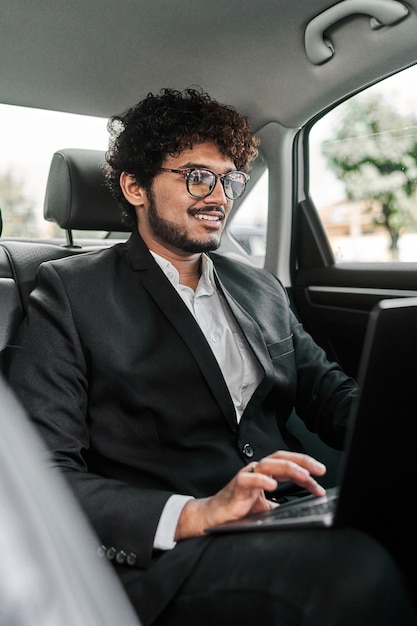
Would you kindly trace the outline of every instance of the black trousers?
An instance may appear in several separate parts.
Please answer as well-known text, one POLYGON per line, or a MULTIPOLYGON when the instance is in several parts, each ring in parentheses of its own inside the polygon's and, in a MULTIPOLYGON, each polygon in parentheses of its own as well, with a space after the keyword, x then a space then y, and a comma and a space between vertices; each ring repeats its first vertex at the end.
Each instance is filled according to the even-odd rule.
POLYGON ((363 533, 350 529, 278 531, 239 533, 182 541, 171 551, 166 553, 142 576, 132 571, 121 572, 122 581, 144 626, 220 626, 240 623, 249 626, 417 626, 417 615, 403 576, 390 555, 380 544, 363 533))

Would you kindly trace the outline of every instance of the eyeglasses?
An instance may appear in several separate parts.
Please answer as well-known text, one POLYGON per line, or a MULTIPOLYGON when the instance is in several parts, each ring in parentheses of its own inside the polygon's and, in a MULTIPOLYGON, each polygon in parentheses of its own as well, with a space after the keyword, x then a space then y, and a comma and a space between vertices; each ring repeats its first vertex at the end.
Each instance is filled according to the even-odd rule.
POLYGON ((212 193, 219 178, 221 182, 226 196, 230 200, 238 199, 244 193, 246 185, 250 177, 246 173, 239 171, 231 171, 221 175, 215 173, 208 169, 202 168, 170 169, 168 168, 160 168, 161 171, 177 173, 184 177, 188 191, 193 197, 201 199, 206 197, 212 193))

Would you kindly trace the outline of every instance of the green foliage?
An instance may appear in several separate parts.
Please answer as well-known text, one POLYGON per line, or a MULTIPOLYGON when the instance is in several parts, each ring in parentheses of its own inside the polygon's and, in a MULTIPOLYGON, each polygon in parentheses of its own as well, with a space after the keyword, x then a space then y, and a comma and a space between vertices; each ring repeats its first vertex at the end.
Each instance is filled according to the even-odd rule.
POLYGON ((404 228, 415 227, 417 223, 417 117, 411 115, 402 116, 379 96, 368 96, 352 98, 339 108, 340 113, 335 129, 333 138, 323 144, 323 153, 330 168, 344 184, 347 198, 353 201, 377 201, 380 207, 380 217, 377 222, 384 224, 390 234, 392 250, 396 250, 401 232, 404 228))

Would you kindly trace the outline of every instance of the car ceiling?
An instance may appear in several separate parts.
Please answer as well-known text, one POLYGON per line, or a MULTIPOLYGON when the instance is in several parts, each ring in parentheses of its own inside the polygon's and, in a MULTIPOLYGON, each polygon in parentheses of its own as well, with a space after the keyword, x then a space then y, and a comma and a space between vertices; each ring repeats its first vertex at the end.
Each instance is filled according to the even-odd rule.
MULTIPOLYGON (((156 92, 162 87, 183 88, 197 84, 218 99, 234 105, 250 117, 255 131, 273 120, 290 129, 299 127, 316 112, 381 76, 413 63, 416 58, 417 0, 407 2, 411 9, 409 16, 397 25, 372 31, 368 15, 357 14, 342 21, 329 31, 335 50, 334 58, 321 65, 314 65, 308 59, 304 46, 305 29, 309 20, 336 3, 326 0, 210 0, 206 2, 191 0, 73 0, 61 3, 54 0, 14 0, 3 8, 0 23, 1 58, 0 71, 0 100, 4 103, 58 110, 106 117, 121 112, 151 91, 156 92)), ((378 0, 363 1, 364 6, 378 0)))

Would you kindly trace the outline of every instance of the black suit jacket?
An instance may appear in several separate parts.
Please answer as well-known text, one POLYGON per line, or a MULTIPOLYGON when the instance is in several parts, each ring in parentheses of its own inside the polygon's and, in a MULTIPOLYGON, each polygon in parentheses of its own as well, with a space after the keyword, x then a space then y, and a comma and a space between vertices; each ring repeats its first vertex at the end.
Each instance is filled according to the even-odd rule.
POLYGON ((113 549, 117 560, 145 569, 152 559, 154 532, 169 495, 179 493, 201 497, 211 495, 224 486, 241 467, 280 448, 297 445, 284 428, 293 407, 308 426, 336 448, 342 444, 347 415, 356 387, 310 338, 289 308, 286 292, 276 277, 265 271, 213 254, 216 280, 265 373, 238 426, 233 403, 216 359, 195 320, 148 250, 136 231, 127 242, 112 248, 43 264, 40 268, 37 285, 31 295, 28 315, 11 350, 10 381, 49 445, 54 465, 64 472, 104 545, 113 549))

